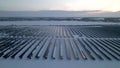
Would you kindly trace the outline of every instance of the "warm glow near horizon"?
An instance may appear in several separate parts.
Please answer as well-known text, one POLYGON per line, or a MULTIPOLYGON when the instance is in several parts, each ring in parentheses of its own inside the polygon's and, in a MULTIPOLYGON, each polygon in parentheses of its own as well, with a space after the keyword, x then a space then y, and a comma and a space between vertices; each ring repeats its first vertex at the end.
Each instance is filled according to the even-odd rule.
POLYGON ((113 6, 111 10, 113 12, 115 12, 120 11, 120 6, 118 5, 119 6, 115 5, 117 6, 113 6))
POLYGON ((19 11, 20 9, 20 11, 27 10, 37 11, 42 10, 59 10, 74 11, 80 11, 91 10, 95 10, 108 11, 115 12, 120 11, 120 0, 0 0, 0 10, 8 10, 12 11, 17 10, 19 11))

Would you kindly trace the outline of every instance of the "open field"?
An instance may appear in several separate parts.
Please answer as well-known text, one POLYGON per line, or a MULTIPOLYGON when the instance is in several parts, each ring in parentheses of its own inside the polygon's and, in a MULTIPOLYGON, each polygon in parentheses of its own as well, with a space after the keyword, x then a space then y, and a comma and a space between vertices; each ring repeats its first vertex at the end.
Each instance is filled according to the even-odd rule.
POLYGON ((71 68, 76 67, 76 68, 83 67, 87 68, 91 67, 94 68, 98 67, 107 68, 105 67, 113 68, 114 65, 116 68, 119 67, 120 53, 119 55, 120 49, 120 45, 119 47, 120 41, 119 43, 120 37, 120 31, 119 33, 120 28, 119 25, 28 25, 18 25, 20 26, 14 25, 5 25, 0 27, 0 47, 0 54, 1 58, 0 59, 2 62, 0 62, 1 66, 7 68, 10 66, 11 67, 21 67, 21 64, 23 68, 30 67, 28 68, 37 67, 55 67, 59 65, 60 67, 61 68, 62 66, 71 68), (7 64, 8 66, 4 66, 7 64))

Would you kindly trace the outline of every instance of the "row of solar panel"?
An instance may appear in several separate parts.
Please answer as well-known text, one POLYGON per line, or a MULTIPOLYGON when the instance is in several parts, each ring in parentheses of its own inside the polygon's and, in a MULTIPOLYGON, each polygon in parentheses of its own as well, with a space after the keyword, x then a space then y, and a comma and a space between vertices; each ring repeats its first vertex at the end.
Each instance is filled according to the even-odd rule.
POLYGON ((43 37, 39 38, 25 38, 27 39, 19 38, 1 38, 0 41, 0 57, 2 57, 6 59, 11 57, 11 58, 15 59, 13 58, 19 57, 21 60, 23 57, 27 57, 29 59, 35 58, 38 59, 41 57, 43 57, 45 59, 51 58, 52 59, 57 59, 55 58, 63 59, 65 58, 69 60, 74 58, 75 59, 77 60, 83 58, 81 59, 88 60, 90 59, 95 60, 114 60, 114 59, 119 61, 120 59, 120 43, 120 39, 102 39, 86 38, 58 38, 46 37, 43 37))
POLYGON ((60 38, 72 38, 78 36, 76 37, 81 37, 96 38, 119 38, 120 36, 120 31, 119 33, 120 28, 115 28, 111 29, 109 26, 108 28, 103 26, 96 27, 90 26, 92 27, 88 26, 90 27, 80 26, 30 26, 32 27, 28 26, 30 27, 26 26, 22 27, 18 26, 20 27, 16 26, 8 26, 10 27, 5 26, 1 28, 0 29, 0 36, 3 36, 8 37, 6 36, 10 37, 8 36, 24 37, 39 37, 48 36, 60 38))

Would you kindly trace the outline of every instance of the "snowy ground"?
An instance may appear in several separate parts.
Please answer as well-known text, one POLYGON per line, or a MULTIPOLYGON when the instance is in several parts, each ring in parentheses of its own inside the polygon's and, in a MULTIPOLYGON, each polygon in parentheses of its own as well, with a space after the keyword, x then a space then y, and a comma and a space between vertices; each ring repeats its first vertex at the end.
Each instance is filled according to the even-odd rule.
MULTIPOLYGON (((13 60, 14 59, 6 59, 0 58, 0 68, 120 68, 120 61, 111 60, 113 61, 106 60, 100 61, 102 60, 85 60, 79 59, 81 60, 76 60, 74 59, 70 60, 62 59, 64 60, 56 59, 55 60, 49 59, 45 60, 39 59, 21 59, 17 58, 13 60)), ((109 24, 104 22, 83 22, 67 21, 59 21, 61 22, 57 21, 14 21, 8 22, 8 21, 6 22, 0 22, 0 25, 120 25, 120 24, 110 23, 109 24)))
POLYGON ((89 61, 91 60, 87 61, 89 60, 85 61, 79 60, 80 61, 74 60, 33 60, 35 59, 31 60, 19 60, 21 59, 15 60, 10 60, 6 59, 8 60, 0 60, 0 67, 3 68, 119 68, 120 66, 120 62, 118 61, 89 61))
POLYGON ((114 23, 110 22, 112 23, 108 22, 110 23, 106 22, 91 22, 77 21, 7 21, 1 22, 0 20, 0 25, 120 25, 120 23, 114 23))

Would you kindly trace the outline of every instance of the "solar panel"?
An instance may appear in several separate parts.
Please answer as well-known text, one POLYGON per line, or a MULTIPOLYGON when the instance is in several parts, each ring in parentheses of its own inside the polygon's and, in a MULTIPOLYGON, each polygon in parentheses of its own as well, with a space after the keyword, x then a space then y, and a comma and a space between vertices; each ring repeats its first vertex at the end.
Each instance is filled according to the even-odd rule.
POLYGON ((81 59, 86 60, 115 60, 119 61, 120 59, 120 41, 119 36, 120 38, 120 31, 119 33, 120 27, 118 26, 96 26, 89 26, 71 25, 62 25, 60 26, 56 25, 52 26, 47 25, 45 26, 4 26, 0 28, 0 57, 5 59, 10 58, 14 59, 17 58, 24 59, 22 58, 33 59, 51 59, 53 60, 58 59, 63 60, 65 59, 70 60, 72 59, 77 60, 81 59))

